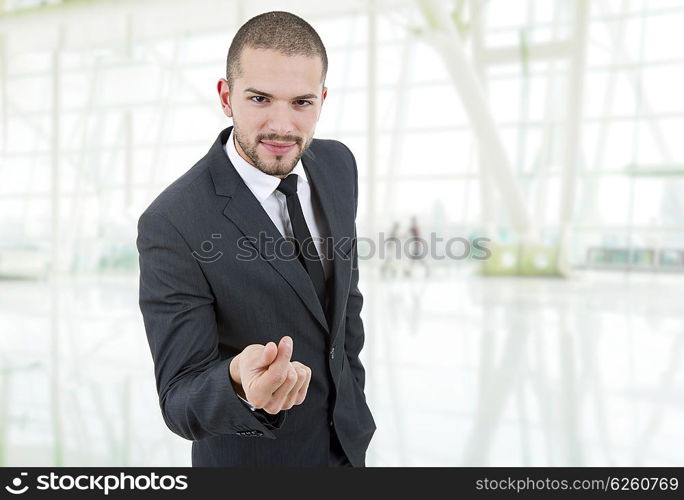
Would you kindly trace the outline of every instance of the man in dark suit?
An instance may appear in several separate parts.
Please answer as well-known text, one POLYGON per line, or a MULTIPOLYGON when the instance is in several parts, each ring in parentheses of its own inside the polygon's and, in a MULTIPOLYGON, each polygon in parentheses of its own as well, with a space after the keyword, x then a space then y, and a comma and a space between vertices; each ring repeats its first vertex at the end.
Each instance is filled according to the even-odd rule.
POLYGON ((339 141, 312 139, 326 94, 327 55, 320 39, 309 23, 287 12, 270 12, 251 19, 238 30, 229 49, 226 78, 217 84, 222 109, 234 125, 222 131, 206 155, 158 196, 139 218, 137 243, 140 259, 140 305, 155 368, 155 376, 163 418, 170 430, 192 442, 192 466, 365 466, 365 454, 376 427, 364 395, 365 372, 359 357, 365 339, 360 313, 363 299, 359 290, 355 223, 358 195, 358 177, 355 159, 349 149, 339 141))

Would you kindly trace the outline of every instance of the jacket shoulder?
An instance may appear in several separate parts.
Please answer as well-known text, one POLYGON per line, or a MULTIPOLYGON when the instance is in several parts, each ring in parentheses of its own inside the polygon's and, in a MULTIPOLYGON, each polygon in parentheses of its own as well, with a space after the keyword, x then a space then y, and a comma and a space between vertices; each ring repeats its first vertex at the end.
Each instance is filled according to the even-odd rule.
POLYGON ((198 201, 206 200, 213 186, 209 171, 209 164, 204 157, 160 192, 145 209, 140 217, 150 213, 156 213, 172 220, 177 219, 179 215, 196 211, 198 207, 198 201))
POLYGON ((349 147, 339 140, 331 139, 313 139, 309 148, 313 153, 316 158, 321 157, 330 162, 337 163, 341 162, 350 166, 351 167, 356 168, 356 162, 354 156, 349 147))

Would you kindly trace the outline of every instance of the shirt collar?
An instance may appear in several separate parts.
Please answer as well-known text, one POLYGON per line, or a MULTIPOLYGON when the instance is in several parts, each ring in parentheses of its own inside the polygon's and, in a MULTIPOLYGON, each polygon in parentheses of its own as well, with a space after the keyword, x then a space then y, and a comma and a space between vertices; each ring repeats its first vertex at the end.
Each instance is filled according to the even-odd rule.
MULTIPOLYGON (((224 146, 224 149, 230 161, 237 171, 245 183, 261 204, 276 190, 280 183, 281 179, 277 177, 265 173, 249 163, 238 153, 234 141, 234 128, 224 146)), ((308 181, 305 170, 300 159, 295 166, 291 173, 298 174, 298 184, 308 181)))

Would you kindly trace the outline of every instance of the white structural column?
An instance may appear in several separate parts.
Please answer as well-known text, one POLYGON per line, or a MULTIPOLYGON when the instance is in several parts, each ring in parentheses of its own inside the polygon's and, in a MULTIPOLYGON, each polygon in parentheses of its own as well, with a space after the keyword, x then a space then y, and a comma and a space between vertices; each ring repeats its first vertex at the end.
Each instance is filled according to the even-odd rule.
POLYGON ((5 155, 8 150, 8 103, 7 80, 7 65, 8 52, 6 44, 6 38, 4 34, 0 33, 0 101, 2 104, 0 108, 2 115, 1 119, 2 121, 2 154, 5 155))
POLYGON ((368 49, 367 62, 367 129, 366 196, 366 207, 367 213, 366 226, 371 235, 375 235, 376 225, 376 214, 375 199, 377 188, 376 182, 378 133, 377 112, 377 17, 375 10, 375 1, 371 0, 368 4, 368 20, 367 45, 368 49))
MULTIPOLYGON (((124 148, 124 178, 125 200, 124 205, 126 211, 131 210, 133 203, 133 170, 132 166, 133 162, 133 110, 129 107, 123 112, 124 148)), ((133 62, 134 58, 133 53, 133 19, 132 15, 129 11, 125 16, 126 22, 126 37, 124 41, 124 51, 127 62, 133 62)))
POLYGON ((450 20, 450 16, 444 12, 440 3, 433 0, 421 0, 419 4, 429 28, 424 34, 425 38, 442 57, 451 76, 474 131, 481 145, 487 152, 486 162, 494 184, 500 192, 510 218, 510 223, 520 236, 526 239, 531 236, 531 221, 523 198, 509 160, 498 133, 497 128, 474 69, 468 61, 459 34, 450 20))
POLYGON ((56 46, 52 52, 52 102, 50 135, 51 139, 50 150, 51 186, 50 190, 51 210, 51 273, 56 276, 62 269, 60 242, 60 163, 61 156, 60 151, 60 133, 61 81, 60 54, 64 36, 63 29, 59 27, 58 40, 56 46))
MULTIPOLYGON (((12 375, 10 371, 6 366, 6 360, 3 360, 3 364, 0 368, 0 467, 6 467, 6 458, 8 446, 9 422, 10 379, 12 375)), ((7 51, 4 34, 0 33, 0 108, 2 127, 2 149, 0 152, 0 157, 3 165, 7 164, 5 156, 8 150, 7 139, 8 114, 7 97, 7 51)), ((2 0, 0 0, 0 7, 2 7, 2 0)))
POLYGON ((63 430, 61 412, 60 328, 60 291, 62 272, 60 208, 61 201, 60 170, 61 147, 60 132, 61 97, 61 53, 64 42, 65 31, 63 26, 59 26, 56 45, 52 52, 52 98, 51 121, 51 257, 50 284, 51 295, 50 322, 50 387, 53 446, 53 466, 64 466, 63 430))
MULTIPOLYGON (((376 177, 378 133, 377 111, 377 18, 375 0, 370 0, 367 5, 367 74, 367 117, 366 130, 367 136, 366 145, 367 149, 366 170, 365 200, 367 213, 366 221, 366 230, 372 241, 376 241, 377 229, 375 199, 377 190, 376 177)), ((378 344, 376 336, 372 334, 367 337, 366 350, 366 357, 371 362, 366 363, 368 386, 367 393, 370 400, 378 394, 377 372, 374 368, 377 360, 378 344)), ((379 307, 372 300, 369 307, 365 309, 363 317, 367 332, 379 331, 376 327, 377 321, 376 317, 379 313, 379 307)), ((371 278, 365 282, 369 284, 365 293, 371 297, 378 297, 377 290, 377 281, 371 278)), ((368 459, 368 465, 372 466, 377 465, 377 458, 374 452, 371 448, 368 459)), ((372 270, 366 267, 365 275, 372 270)))
POLYGON ((559 267, 568 268, 567 248, 570 227, 573 217, 575 198, 578 164, 581 148, 581 128, 583 113, 583 98, 588 20, 588 6, 586 0, 577 0, 573 3, 575 7, 574 18, 574 42, 571 56, 570 77, 568 93, 567 116, 567 125, 564 157, 565 161, 562 174, 560 216, 559 267))
MULTIPOLYGON (((407 33, 402 48, 399 76, 396 86, 395 99, 396 105, 389 150, 386 160, 388 174, 382 204, 383 210, 396 207, 396 199, 397 179, 399 172, 397 167, 400 163, 401 156, 404 152, 402 148, 404 141, 404 126, 408 109, 407 98, 411 75, 410 71, 413 55, 413 47, 415 42, 411 33, 407 33)), ((388 230, 386 225, 382 230, 388 230)))
MULTIPOLYGON (((482 141, 478 141, 479 188, 480 193, 481 215, 482 228, 485 236, 493 238, 496 230, 495 217, 495 202, 493 194, 494 190, 487 163, 489 160, 487 153, 487 149, 482 141)), ((483 21, 482 16, 483 4, 472 4, 476 10, 473 14, 472 21, 473 57, 473 62, 476 73, 478 75, 483 91, 486 91, 486 75, 484 63, 484 54, 483 21)))

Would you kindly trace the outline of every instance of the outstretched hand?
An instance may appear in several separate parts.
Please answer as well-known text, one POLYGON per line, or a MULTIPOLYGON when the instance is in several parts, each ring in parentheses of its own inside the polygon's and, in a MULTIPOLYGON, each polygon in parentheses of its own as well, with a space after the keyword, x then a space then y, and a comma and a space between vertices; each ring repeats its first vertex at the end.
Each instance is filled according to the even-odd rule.
POLYGON ((230 367, 230 375, 234 386, 237 392, 256 408, 263 408, 268 414, 275 414, 282 410, 286 410, 302 403, 306 396, 311 377, 311 369, 297 361, 291 361, 293 349, 293 342, 291 337, 283 336, 277 346, 274 342, 269 342, 265 345, 253 344, 248 346, 239 354, 233 358, 230 367))

